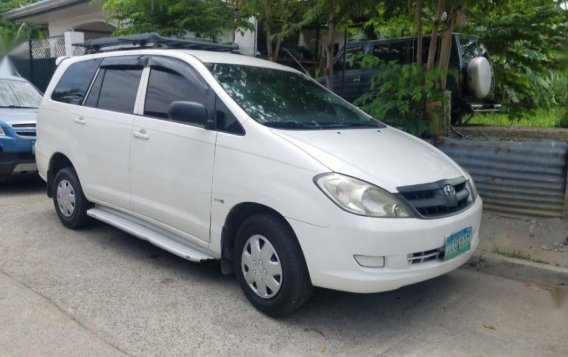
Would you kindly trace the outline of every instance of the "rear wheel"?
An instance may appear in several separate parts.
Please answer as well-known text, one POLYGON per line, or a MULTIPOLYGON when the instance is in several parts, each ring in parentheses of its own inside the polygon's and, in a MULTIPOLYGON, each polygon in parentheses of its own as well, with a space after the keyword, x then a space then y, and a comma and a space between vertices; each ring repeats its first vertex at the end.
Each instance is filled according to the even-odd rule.
POLYGON ((241 286, 248 300, 260 311, 270 316, 275 317, 283 316, 293 312, 303 305, 309 298, 313 289, 302 251, 292 231, 280 218, 272 214, 258 214, 249 218, 243 223, 238 231, 234 251, 234 270, 241 286))
POLYGON ((62 224, 68 228, 73 229, 78 229, 88 224, 89 218, 86 213, 88 209, 93 205, 88 201, 84 195, 76 173, 73 168, 66 168, 61 170, 56 174, 53 185, 54 189, 54 193, 53 198, 55 209, 62 224))

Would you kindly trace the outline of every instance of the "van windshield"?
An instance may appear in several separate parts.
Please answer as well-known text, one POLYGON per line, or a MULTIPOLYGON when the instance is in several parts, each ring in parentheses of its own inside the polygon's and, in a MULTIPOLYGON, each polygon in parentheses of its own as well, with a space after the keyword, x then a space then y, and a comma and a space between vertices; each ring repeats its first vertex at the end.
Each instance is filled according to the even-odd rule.
POLYGON ((38 108, 42 98, 41 94, 29 83, 25 81, 13 80, 0 80, 0 108, 38 108))
POLYGON ((366 114, 316 83, 304 75, 289 71, 241 65, 227 64, 208 64, 209 69, 218 81, 232 98, 237 102, 246 113, 259 123, 275 128, 290 129, 314 129, 365 128, 386 127, 382 123, 366 114))

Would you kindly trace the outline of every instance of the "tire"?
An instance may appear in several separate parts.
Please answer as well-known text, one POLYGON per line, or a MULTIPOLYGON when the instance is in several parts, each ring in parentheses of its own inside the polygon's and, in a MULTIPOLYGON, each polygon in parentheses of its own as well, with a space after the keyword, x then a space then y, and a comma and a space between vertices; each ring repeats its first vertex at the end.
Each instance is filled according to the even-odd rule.
POLYGON ((93 205, 85 197, 75 170, 72 168, 64 168, 56 173, 53 185, 53 200, 56 212, 60 220, 64 226, 70 229, 79 229, 85 226, 90 220, 86 213, 93 205))
POLYGON ((245 296, 258 310, 271 317, 280 317, 290 314, 302 306, 310 297, 313 289, 303 254, 294 234, 281 218, 273 214, 262 213, 251 216, 239 228, 234 247, 233 256, 234 270, 245 296), (258 243, 260 248, 259 256, 252 253, 252 248, 258 243), (271 248, 275 254, 271 254, 271 248), (259 258, 260 254, 265 256, 259 258), (281 273, 278 279, 278 272, 281 273))
POLYGON ((486 97, 490 92, 493 81, 493 71, 490 62, 484 57, 479 56, 474 58, 469 62, 467 70, 467 79, 470 92, 477 98, 481 99, 486 97))

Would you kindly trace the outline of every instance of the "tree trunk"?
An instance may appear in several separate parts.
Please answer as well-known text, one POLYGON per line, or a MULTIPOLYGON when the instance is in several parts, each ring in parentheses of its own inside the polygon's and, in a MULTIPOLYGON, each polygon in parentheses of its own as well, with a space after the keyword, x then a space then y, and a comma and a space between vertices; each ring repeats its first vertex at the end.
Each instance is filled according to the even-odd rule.
MULTIPOLYGON (((454 5, 448 15, 447 24, 445 29, 442 35, 440 53, 440 57, 438 67, 441 70, 448 70, 449 65, 449 61, 452 49, 453 39, 453 31, 455 24, 458 10, 454 5)), ((447 78, 447 73, 441 76, 439 85, 438 89, 442 90, 446 90, 447 78)))
POLYGON ((423 62, 423 33, 422 24, 423 0, 417 0, 416 9, 415 19, 416 29, 416 39, 417 43, 416 50, 416 63, 421 66, 423 62))
POLYGON ((437 49, 439 28, 444 10, 444 0, 438 0, 435 20, 433 24, 428 54, 427 67, 426 65, 427 70, 431 70, 434 68, 437 49))
POLYGON ((279 53, 281 46, 282 41, 277 36, 277 39, 274 51, 273 52, 273 61, 277 61, 279 54, 279 53))
POLYGON ((272 37, 272 35, 269 26, 266 26, 266 37, 267 53, 269 60, 274 61, 273 56, 272 37))
POLYGON ((333 51, 334 47, 334 41, 336 29, 335 18, 335 0, 329 0, 328 6, 328 32, 325 50, 326 50, 326 66, 324 72, 326 79, 326 85, 328 89, 333 90, 334 85, 333 80, 333 63, 334 55, 333 51))

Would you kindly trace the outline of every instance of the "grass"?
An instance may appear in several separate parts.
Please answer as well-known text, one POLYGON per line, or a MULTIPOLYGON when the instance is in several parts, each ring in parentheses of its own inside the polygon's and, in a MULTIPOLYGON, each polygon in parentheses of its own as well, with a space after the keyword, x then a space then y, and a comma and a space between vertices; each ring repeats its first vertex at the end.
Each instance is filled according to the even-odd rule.
POLYGON ((493 251, 497 254, 508 257, 518 259, 525 260, 537 263, 546 264, 550 264, 550 263, 540 259, 532 257, 528 254, 525 254, 519 251, 513 250, 514 251, 502 250, 497 248, 493 251))
POLYGON ((568 127, 568 120, 566 117, 566 108, 556 107, 558 108, 544 109, 536 109, 533 115, 529 114, 525 117, 518 120, 511 120, 506 113, 476 113, 472 119, 467 123, 470 124, 500 126, 536 127, 548 128, 568 127))

